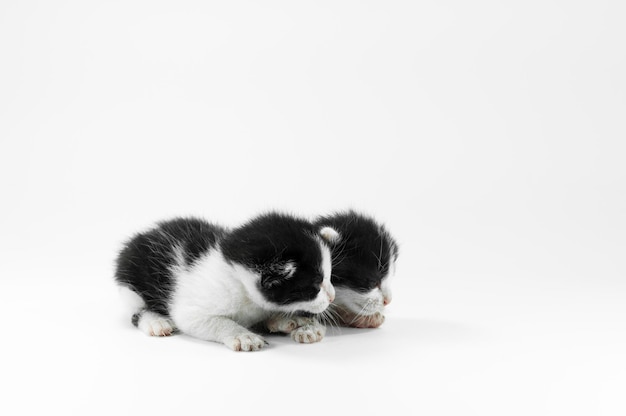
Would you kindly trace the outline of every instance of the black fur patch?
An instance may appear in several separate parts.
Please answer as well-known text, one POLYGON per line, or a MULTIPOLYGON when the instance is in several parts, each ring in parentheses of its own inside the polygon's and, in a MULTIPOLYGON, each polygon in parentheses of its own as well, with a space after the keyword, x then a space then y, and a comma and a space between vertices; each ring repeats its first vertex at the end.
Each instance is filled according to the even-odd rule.
POLYGON ((278 304, 286 304, 314 299, 318 293, 323 279, 322 260, 319 238, 314 237, 317 229, 308 221, 287 214, 269 213, 256 218, 234 230, 222 241, 221 246, 224 255, 227 260, 245 265, 261 274, 260 290, 269 301, 278 304), (286 277, 285 264, 294 265, 295 271, 290 277, 286 277))
POLYGON ((331 245, 333 261, 332 278, 333 285, 340 287, 346 287, 359 292, 366 292, 374 288, 381 283, 382 278, 386 275, 392 262, 396 260, 398 255, 398 245, 383 225, 378 223, 373 218, 351 211, 320 217, 315 223, 318 229, 326 226, 330 226, 337 230, 341 236, 338 242, 331 245))
POLYGON ((138 327, 138 322, 142 315, 144 311, 145 310, 142 310, 134 314, 133 315, 131 319, 131 323, 136 327, 138 327))

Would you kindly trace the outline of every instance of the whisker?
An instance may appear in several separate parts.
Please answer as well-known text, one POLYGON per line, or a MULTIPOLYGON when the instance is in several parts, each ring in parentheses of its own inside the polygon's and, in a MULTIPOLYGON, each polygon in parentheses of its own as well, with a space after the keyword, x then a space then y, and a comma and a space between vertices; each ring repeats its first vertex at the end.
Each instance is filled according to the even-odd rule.
POLYGON ((331 304, 331 307, 330 307, 326 310, 324 314, 325 317, 330 323, 332 327, 333 323, 335 327, 339 328, 339 324, 338 320, 340 316, 338 312, 334 310, 334 305, 331 304))

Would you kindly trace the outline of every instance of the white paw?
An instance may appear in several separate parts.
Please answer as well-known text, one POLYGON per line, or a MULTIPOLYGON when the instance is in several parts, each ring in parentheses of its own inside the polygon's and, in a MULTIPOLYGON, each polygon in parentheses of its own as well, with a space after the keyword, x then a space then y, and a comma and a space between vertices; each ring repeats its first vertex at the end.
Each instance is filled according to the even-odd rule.
POLYGON ((229 348, 235 351, 255 351, 259 350, 264 347, 267 343, 261 336, 251 333, 243 333, 245 334, 240 334, 233 337, 229 337, 224 340, 224 344, 229 348))
POLYGON ((174 332, 175 328, 173 321, 165 316, 152 312, 147 311, 143 313, 138 322, 138 328, 148 335, 153 336, 169 336, 174 332))
POLYGON ((266 326, 270 332, 279 332, 283 333, 288 334, 292 333, 296 328, 308 325, 313 325, 316 321, 312 318, 303 317, 297 316, 292 316, 288 317, 286 316, 278 315, 273 317, 266 321, 266 326))
POLYGON ((291 332, 291 336, 294 341, 301 343, 311 343, 318 342, 322 340, 326 332, 326 327, 316 321, 312 321, 314 322, 301 326, 300 326, 291 332))

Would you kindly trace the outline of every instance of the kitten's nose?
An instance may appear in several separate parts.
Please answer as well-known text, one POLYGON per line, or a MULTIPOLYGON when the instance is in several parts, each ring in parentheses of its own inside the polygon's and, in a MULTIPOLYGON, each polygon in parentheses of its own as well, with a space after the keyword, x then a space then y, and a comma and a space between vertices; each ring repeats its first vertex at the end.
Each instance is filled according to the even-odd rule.
POLYGON ((391 298, 389 297, 384 297, 383 302, 385 306, 387 305, 391 302, 391 298))

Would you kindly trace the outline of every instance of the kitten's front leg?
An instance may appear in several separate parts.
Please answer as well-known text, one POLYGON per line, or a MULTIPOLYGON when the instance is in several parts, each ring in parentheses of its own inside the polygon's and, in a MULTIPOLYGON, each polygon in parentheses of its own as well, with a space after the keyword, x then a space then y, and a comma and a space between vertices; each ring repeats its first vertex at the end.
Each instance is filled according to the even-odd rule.
POLYGON ((262 337, 250 331, 229 318, 218 316, 202 316, 204 317, 184 318, 180 317, 176 322, 178 327, 182 332, 197 338, 209 341, 214 341, 222 343, 234 351, 257 351, 264 347, 267 343, 262 337))
POLYGON ((266 321, 266 326, 270 332, 281 332, 286 334, 290 334, 293 340, 300 343, 312 343, 321 341, 325 335, 326 329, 317 319, 310 317, 276 315, 266 321))

